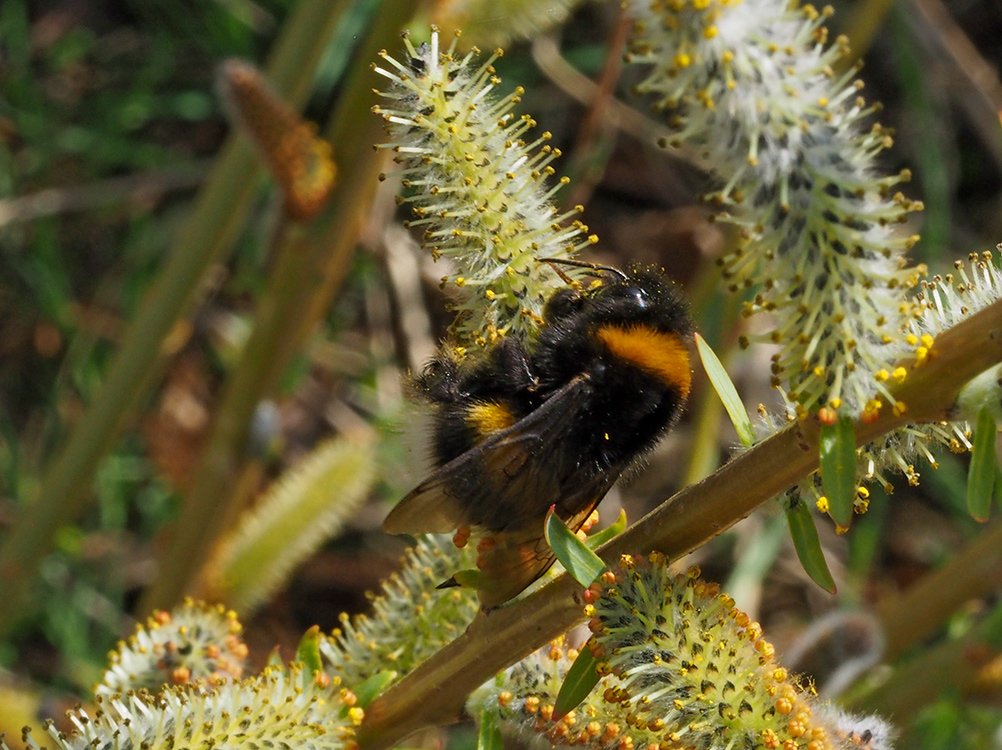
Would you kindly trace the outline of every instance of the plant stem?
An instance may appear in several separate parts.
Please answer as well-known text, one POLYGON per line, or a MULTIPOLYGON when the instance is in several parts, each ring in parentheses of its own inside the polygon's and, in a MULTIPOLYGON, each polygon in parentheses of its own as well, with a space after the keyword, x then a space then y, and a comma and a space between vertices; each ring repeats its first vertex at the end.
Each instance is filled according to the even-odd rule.
MULTIPOLYGON (((0 634, 6 631, 20 614, 40 562, 51 549, 57 528, 77 518, 87 506, 99 461, 111 447, 156 378, 163 355, 163 342, 196 300, 205 271, 220 260, 231 247, 251 207, 259 166, 249 147, 230 136, 196 200, 192 213, 176 238, 164 266, 115 357, 96 397, 54 461, 47 467, 37 496, 22 507, 0 550, 0 581, 4 582, 5 607, 0 610, 0 634)), ((313 71, 345 2, 326 0, 302 0, 289 17, 269 59, 267 73, 272 82, 296 105, 302 105, 312 85, 313 71)))
POLYGON ((882 624, 887 643, 886 660, 893 660, 920 643, 936 631, 963 603, 997 591, 1002 580, 1002 523, 996 523, 977 536, 966 548, 951 556, 943 566, 925 575, 911 587, 882 601, 877 608, 877 615, 882 624))
MULTIPOLYGON (((368 750, 389 747, 422 727, 457 719, 467 695, 500 670, 556 637, 582 618, 581 588, 565 574, 534 593, 489 613, 481 613, 462 636, 439 651, 370 705, 359 735, 360 746, 368 750)), ((721 533, 763 503, 810 474, 818 465, 818 424, 814 418, 797 421, 743 453, 699 483, 683 489, 598 551, 605 561, 614 561, 622 553, 658 550, 675 559, 721 533)), ((857 444, 868 442, 905 423, 947 419, 963 383, 1002 359, 1002 300, 991 305, 937 337, 928 363, 909 369, 909 375, 893 394, 910 407, 905 415, 896 416, 887 408, 876 421, 855 424, 857 444)))
POLYGON ((197 576, 227 523, 237 515, 246 498, 236 479, 248 461, 246 443, 250 422, 259 403, 273 391, 283 371, 330 304, 350 266, 360 228, 375 189, 384 156, 371 148, 381 135, 381 121, 369 112, 374 75, 367 65, 380 48, 389 47, 413 14, 416 0, 397 0, 378 12, 366 40, 356 52, 356 59, 324 137, 333 144, 338 171, 337 183, 323 212, 306 225, 290 225, 280 242, 274 268, 255 315, 255 327, 224 391, 207 445, 188 494, 172 540, 161 559, 161 572, 139 606, 141 613, 156 607, 169 607, 195 588, 197 576))
MULTIPOLYGON (((923 650, 893 672, 888 679, 872 690, 861 690, 847 700, 848 709, 875 712, 892 719, 904 720, 914 715, 925 706, 943 698, 946 691, 964 691, 970 688, 983 670, 999 657, 1002 644, 999 640, 999 631, 1002 624, 1002 606, 996 605, 994 609, 967 633, 961 637, 943 642, 923 650)), ((901 747, 918 746, 903 740, 901 747)), ((926 605, 922 605, 916 612, 922 610, 926 605)))

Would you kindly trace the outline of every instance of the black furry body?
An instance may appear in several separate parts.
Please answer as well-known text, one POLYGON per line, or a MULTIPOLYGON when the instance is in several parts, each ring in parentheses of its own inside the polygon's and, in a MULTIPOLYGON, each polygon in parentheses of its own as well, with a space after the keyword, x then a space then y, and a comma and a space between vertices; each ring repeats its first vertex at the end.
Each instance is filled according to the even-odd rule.
POLYGON ((502 552, 482 556, 481 569, 491 577, 513 577, 483 599, 486 605, 514 596, 553 562, 541 538, 543 521, 550 505, 571 528, 578 528, 624 470, 650 449, 678 419, 690 386, 687 342, 691 328, 682 299, 661 271, 633 268, 621 279, 608 279, 597 288, 580 291, 569 287, 554 294, 545 306, 543 323, 537 339, 528 343, 506 338, 479 358, 458 360, 440 352, 415 382, 425 398, 435 406, 434 454, 438 469, 395 508, 383 526, 392 533, 443 532, 466 526, 485 531, 501 542, 502 552))

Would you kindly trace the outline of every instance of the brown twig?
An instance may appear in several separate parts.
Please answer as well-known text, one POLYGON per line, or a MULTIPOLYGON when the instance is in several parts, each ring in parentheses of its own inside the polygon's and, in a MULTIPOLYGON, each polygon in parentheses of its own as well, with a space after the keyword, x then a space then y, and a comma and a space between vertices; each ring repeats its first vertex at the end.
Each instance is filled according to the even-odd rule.
POLYGON ((958 84, 946 88, 967 115, 972 125, 998 168, 1002 169, 1002 128, 999 123, 1002 110, 1002 81, 996 68, 986 61, 940 0, 912 0, 908 17, 919 38, 931 51, 933 58, 945 61, 950 75, 958 84))
POLYGON ((631 23, 625 9, 621 9, 606 49, 606 57, 591 101, 587 108, 572 149, 571 175, 578 175, 571 183, 575 186, 565 201, 566 205, 585 205, 604 171, 605 159, 596 159, 596 142, 606 141, 613 137, 614 129, 606 112, 614 101, 615 88, 621 74, 623 62, 623 53, 631 23))
POLYGON ((31 221, 49 216, 78 211, 94 210, 123 203, 149 203, 157 200, 166 193, 195 187, 203 181, 210 167, 210 162, 202 161, 191 164, 138 174, 110 178, 82 185, 43 189, 31 194, 0 200, 0 227, 15 223, 31 221))
MULTIPOLYGON (((360 746, 369 749, 388 747, 424 726, 452 721, 459 717, 466 695, 500 670, 556 637, 582 618, 581 586, 565 575, 534 593, 492 612, 482 613, 462 636, 435 654, 370 706, 359 735, 360 746)), ((676 558, 721 533, 760 505, 808 475, 818 464, 818 424, 813 418, 795 422, 744 453, 702 481, 677 493, 599 551, 604 560, 615 560, 622 553, 655 549, 676 558)), ((975 375, 1002 360, 1002 300, 977 313, 938 337, 929 361, 919 367, 908 361, 909 375, 893 394, 908 410, 897 416, 888 408, 874 421, 856 423, 857 443, 865 443, 907 423, 944 420, 950 416, 960 387, 975 375)))

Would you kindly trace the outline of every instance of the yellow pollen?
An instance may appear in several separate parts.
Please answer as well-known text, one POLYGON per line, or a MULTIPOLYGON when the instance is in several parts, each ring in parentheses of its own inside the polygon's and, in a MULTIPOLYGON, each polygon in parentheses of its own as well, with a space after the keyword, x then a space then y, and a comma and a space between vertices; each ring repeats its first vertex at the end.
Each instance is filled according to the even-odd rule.
POLYGON ((829 509, 829 502, 826 496, 820 496, 816 502, 816 506, 819 511, 823 513, 828 513, 829 509))
POLYGON ((692 61, 690 56, 685 53, 677 53, 674 58, 674 63, 676 67, 680 69, 684 69, 690 66, 692 61))
POLYGON ((895 381, 900 383, 906 378, 907 374, 907 370, 903 367, 898 366, 892 373, 892 376, 895 381))

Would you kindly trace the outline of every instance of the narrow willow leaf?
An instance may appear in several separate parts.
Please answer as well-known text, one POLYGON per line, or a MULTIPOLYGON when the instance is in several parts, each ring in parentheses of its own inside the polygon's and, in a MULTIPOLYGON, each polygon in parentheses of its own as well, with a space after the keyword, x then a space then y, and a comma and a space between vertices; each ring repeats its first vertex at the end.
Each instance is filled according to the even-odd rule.
POLYGON ((997 426, 989 409, 982 407, 978 413, 974 434, 967 486, 967 508, 972 517, 981 522, 988 521, 993 495, 997 465, 995 449, 997 426))
POLYGON ((614 523, 602 530, 588 536, 586 543, 589 548, 594 550, 622 533, 625 529, 627 525, 627 516, 625 510, 621 509, 619 515, 614 523))
POLYGON ((497 723, 497 718, 495 712, 488 710, 484 710, 479 717, 479 726, 477 742, 477 750, 504 750, 504 741, 497 723))
POLYGON ((840 416, 833 424, 821 424, 820 443, 820 464, 822 484, 828 503, 830 516, 840 526, 847 527, 851 524, 853 512, 853 504, 856 494, 856 447, 853 421, 849 417, 840 416))
POLYGON ((589 695, 600 679, 597 669, 597 661, 587 644, 581 648, 580 652, 568 671, 558 692, 555 702, 552 720, 557 721, 574 709, 589 695))
POLYGON ((457 585, 464 588, 479 589, 484 583, 484 577, 481 571, 477 569, 463 569, 455 573, 450 581, 436 587, 439 589, 449 588, 453 585, 457 585))
POLYGON ((322 670, 322 661, 319 649, 320 635, 320 631, 319 626, 314 625, 305 632, 297 647, 296 660, 302 663, 306 668, 305 676, 309 677, 322 670))
POLYGON ((713 387, 724 406, 743 446, 751 447, 755 441, 753 424, 734 385, 719 359, 707 343, 700 335, 696 333, 695 338, 698 352, 705 371, 713 387))
POLYGON ((605 563, 583 542, 566 525, 556 514, 552 506, 546 517, 544 531, 546 540, 556 557, 572 577, 584 587, 588 587, 605 569, 605 563))
POLYGON ((322 443, 270 487, 252 512, 244 514, 236 528, 223 542, 210 568, 207 587, 212 597, 247 615, 281 586, 296 565, 311 554, 337 531, 367 497, 376 475, 376 458, 373 440, 361 437, 339 437, 322 443))
POLYGON ((826 562, 821 546, 818 533, 813 520, 810 510, 805 503, 799 501, 787 510, 786 515, 792 540, 799 559, 805 571, 814 582, 830 593, 834 594, 837 588, 826 562))
POLYGON ((398 675, 397 671, 385 670, 376 673, 352 689, 357 699, 357 705, 364 709, 378 696, 384 691, 387 686, 395 680, 398 675))

